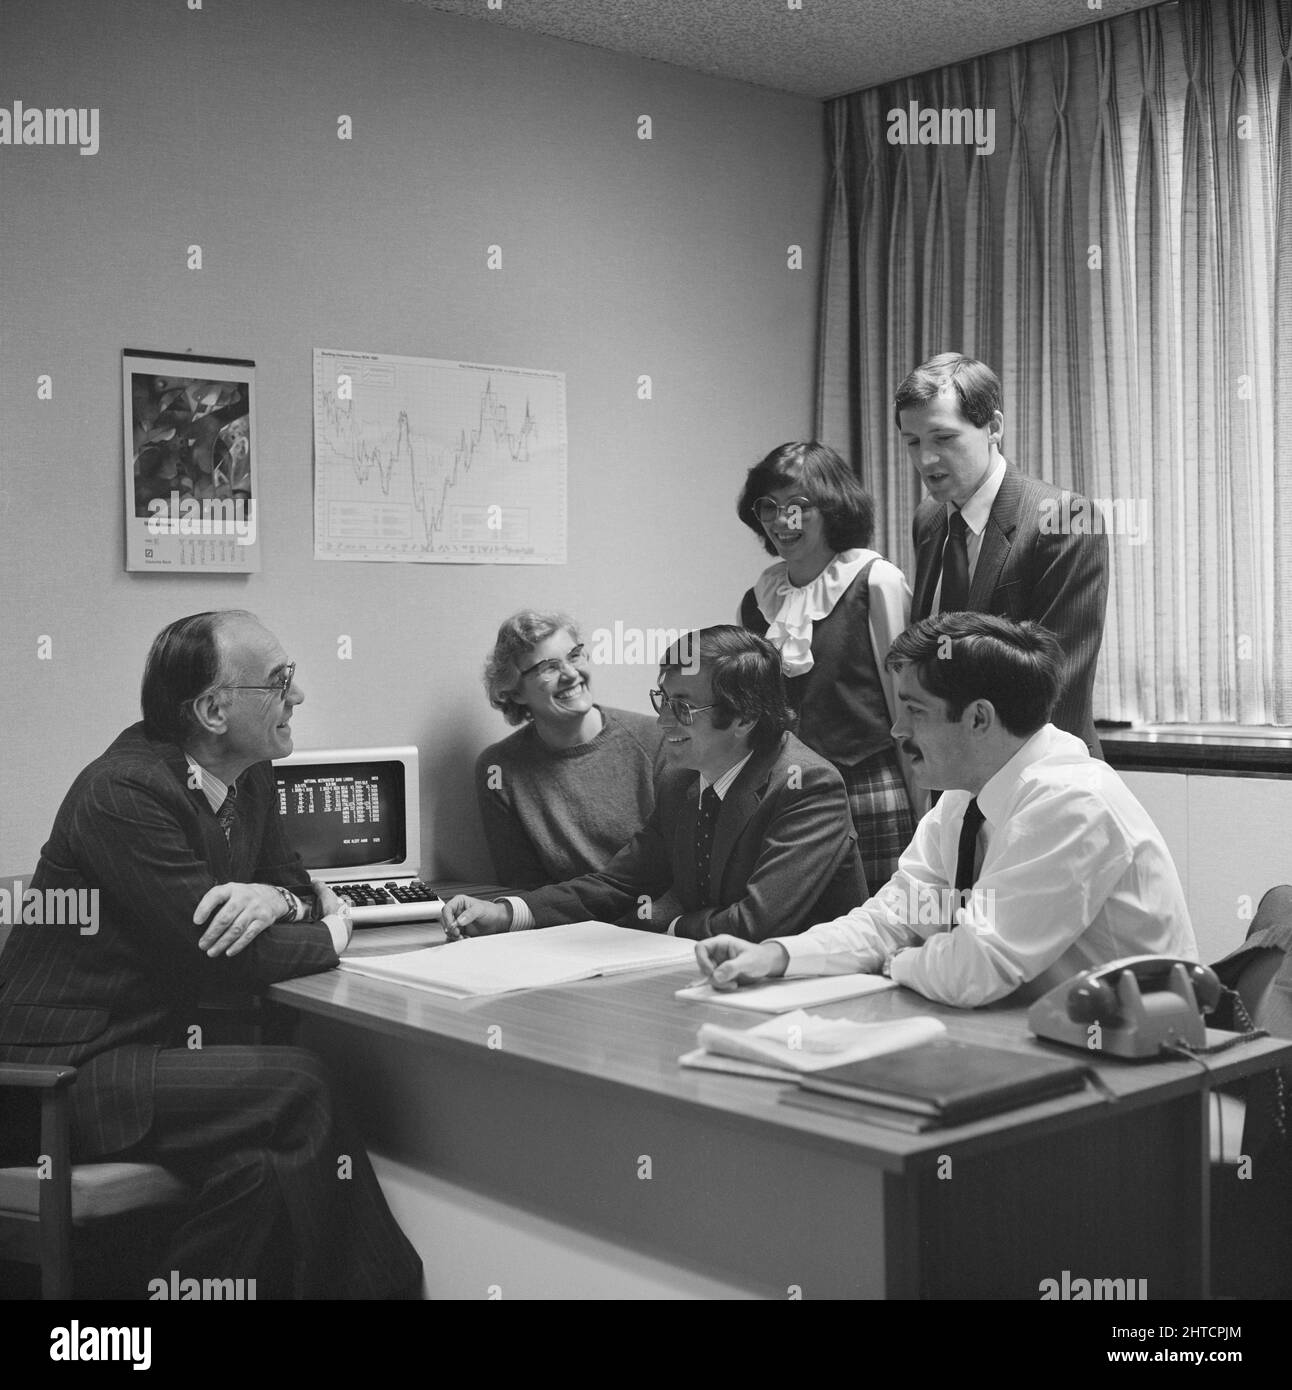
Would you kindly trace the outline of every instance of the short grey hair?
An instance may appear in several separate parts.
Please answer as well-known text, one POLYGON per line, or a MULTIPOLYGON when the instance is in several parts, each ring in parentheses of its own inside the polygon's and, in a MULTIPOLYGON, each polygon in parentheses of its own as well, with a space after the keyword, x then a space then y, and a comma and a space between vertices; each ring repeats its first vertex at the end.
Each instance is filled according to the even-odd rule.
POLYGON ((501 711, 508 724, 520 725, 532 718, 528 707, 513 699, 521 680, 521 660, 537 645, 558 632, 568 631, 578 644, 581 640, 580 630, 573 620, 565 613, 522 610, 507 618, 500 626, 495 644, 485 664, 483 679, 491 706, 501 711))

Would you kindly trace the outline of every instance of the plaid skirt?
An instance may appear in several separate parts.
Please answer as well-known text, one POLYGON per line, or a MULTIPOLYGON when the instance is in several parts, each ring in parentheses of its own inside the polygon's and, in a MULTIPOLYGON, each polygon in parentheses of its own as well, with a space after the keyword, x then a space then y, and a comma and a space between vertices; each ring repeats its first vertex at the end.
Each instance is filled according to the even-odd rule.
POLYGON ((913 838, 916 821, 895 749, 885 747, 856 765, 839 768, 846 787, 850 812, 857 833, 859 850, 871 895, 878 892, 895 872, 900 856, 913 838))

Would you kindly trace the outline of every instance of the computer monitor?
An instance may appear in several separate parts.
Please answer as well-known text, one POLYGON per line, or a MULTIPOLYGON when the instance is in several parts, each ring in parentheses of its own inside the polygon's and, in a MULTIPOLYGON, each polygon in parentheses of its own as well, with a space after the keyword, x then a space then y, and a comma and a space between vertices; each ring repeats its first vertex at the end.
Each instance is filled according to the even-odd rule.
POLYGON ((274 763, 279 810, 289 844, 298 851, 311 877, 330 883, 348 883, 358 880, 418 878, 419 873, 420 837, 418 749, 414 746, 298 750, 274 763))

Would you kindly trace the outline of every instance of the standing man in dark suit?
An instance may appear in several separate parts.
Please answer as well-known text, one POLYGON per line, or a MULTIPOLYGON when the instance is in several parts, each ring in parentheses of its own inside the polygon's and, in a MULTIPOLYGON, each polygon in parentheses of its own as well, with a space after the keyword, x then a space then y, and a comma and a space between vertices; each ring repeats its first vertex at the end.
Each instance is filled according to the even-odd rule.
POLYGON ((1071 517, 1092 515, 1085 499, 1028 476, 1006 461, 1001 451, 1004 427, 1000 381, 984 363, 955 353, 943 353, 918 367, 898 386, 894 414, 910 456, 929 493, 912 520, 916 564, 911 623, 938 612, 966 610, 1040 622, 1058 638, 1063 654, 1060 697, 1053 716, 1054 725, 1083 739, 1094 755, 1100 756, 1092 710, 1092 689, 1103 632, 1108 586, 1107 536, 1069 526, 1071 517))
POLYGON ((671 889, 682 910, 667 926, 669 934, 698 939, 725 933, 750 941, 794 933, 865 898, 865 880, 843 783, 837 770, 794 737, 778 651, 763 638, 735 626, 717 626, 686 635, 666 653, 652 698, 664 736, 666 767, 659 779, 655 808, 647 823, 602 870, 492 904, 460 895, 446 906, 444 918, 450 939, 593 919, 650 927, 650 905, 671 889))
POLYGON ((61 805, 30 887, 38 893, 72 890, 98 907, 94 928, 15 924, 0 961, 0 1060, 71 1064, 79 1069, 72 1093, 74 1159, 117 1157, 155 1161, 185 1177, 196 1191, 168 1253, 180 1278, 257 1278, 260 1291, 304 1296, 387 1297, 420 1291, 420 1260, 390 1215, 363 1149, 345 1132, 318 1059, 298 1047, 203 1046, 199 1001, 333 968, 350 938, 349 907, 322 883, 311 884, 282 834, 271 760, 292 751, 291 717, 304 698, 282 646, 250 613, 201 613, 172 623, 154 639, 140 693, 143 717, 79 774, 61 805))

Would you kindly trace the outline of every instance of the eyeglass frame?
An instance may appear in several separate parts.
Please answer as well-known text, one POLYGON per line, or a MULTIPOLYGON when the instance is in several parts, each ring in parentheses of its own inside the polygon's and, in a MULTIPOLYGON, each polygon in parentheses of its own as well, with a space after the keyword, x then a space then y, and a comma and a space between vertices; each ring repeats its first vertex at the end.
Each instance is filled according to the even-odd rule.
POLYGON ((297 667, 297 662, 289 662, 284 668, 283 675, 278 682, 266 685, 248 685, 222 684, 216 689, 233 689, 271 691, 277 692, 280 699, 286 700, 294 680, 297 667))
POLYGON ((560 674, 563 667, 568 666, 578 674, 588 663, 586 643, 578 643, 562 658, 553 657, 545 658, 518 672, 521 680, 538 671, 540 681, 545 681, 560 674))
POLYGON ((681 727, 693 727, 695 714, 718 708, 716 702, 707 706, 698 707, 685 703, 679 703, 680 697, 671 696, 661 688, 656 687, 648 692, 653 707, 657 715, 662 714, 665 707, 681 727))
POLYGON ((820 510, 819 504, 804 496, 793 497, 783 504, 777 503, 774 498, 766 495, 749 503, 749 510, 759 524, 765 526, 773 524, 783 515, 789 520, 792 508, 797 508, 800 515, 809 510, 820 510), (774 514, 765 518, 759 515, 759 509, 765 502, 776 509, 774 514))

